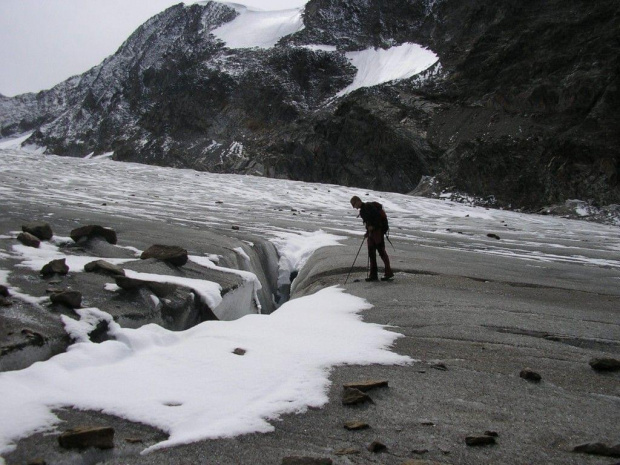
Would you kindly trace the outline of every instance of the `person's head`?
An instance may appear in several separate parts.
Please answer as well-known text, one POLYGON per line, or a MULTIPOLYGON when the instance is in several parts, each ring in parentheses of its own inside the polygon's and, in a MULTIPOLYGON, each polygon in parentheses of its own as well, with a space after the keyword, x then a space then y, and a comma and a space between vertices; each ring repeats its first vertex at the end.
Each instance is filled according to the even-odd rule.
POLYGON ((359 209, 364 204, 358 196, 353 196, 350 201, 350 202, 353 207, 354 208, 359 209))

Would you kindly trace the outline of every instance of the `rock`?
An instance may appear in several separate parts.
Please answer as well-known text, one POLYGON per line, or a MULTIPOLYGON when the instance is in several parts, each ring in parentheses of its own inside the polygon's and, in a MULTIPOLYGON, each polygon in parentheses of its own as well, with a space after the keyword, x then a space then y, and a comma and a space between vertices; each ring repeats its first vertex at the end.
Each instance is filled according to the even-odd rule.
POLYGON ((97 225, 88 225, 72 230, 70 233, 70 237, 76 242, 85 239, 91 239, 96 237, 100 237, 104 239, 111 244, 117 244, 117 237, 116 233, 113 229, 104 227, 97 225))
POLYGON ((7 307, 13 305, 12 301, 5 297, 1 296, 0 297, 0 307, 7 307))
POLYGON ((62 291, 60 292, 54 293, 50 296, 50 300, 55 304, 65 305, 66 306, 73 309, 81 308, 82 298, 82 294, 77 291, 62 291))
POLYGON ((40 247, 40 241, 37 237, 30 233, 26 232, 21 232, 23 233, 18 234, 17 239, 20 242, 24 245, 29 247, 38 248, 40 247))
POLYGON ((535 372, 529 368, 524 368, 520 373, 520 377, 529 381, 536 382, 540 382, 542 378, 541 375, 536 372, 535 372))
POLYGON ((31 330, 29 329, 22 329, 21 334, 25 336, 30 344, 32 345, 39 346, 39 347, 44 345, 46 341, 46 338, 39 333, 31 330))
POLYGON ((433 461, 414 459, 410 459, 412 460, 406 460, 408 461, 402 463, 401 465, 443 465, 442 463, 433 461))
POLYGON ((52 260, 47 264, 43 266, 40 273, 44 276, 50 276, 56 274, 65 275, 69 272, 69 268, 66 264, 66 259, 62 259, 52 260))
POLYGON ((130 444, 139 444, 144 442, 144 440, 140 438, 126 438, 125 441, 130 444))
POLYGON ((388 387, 388 380, 368 380, 368 381, 349 383, 343 384, 344 388, 353 388, 358 389, 361 391, 366 392, 372 389, 382 387, 388 387))
POLYGON ((345 448, 334 452, 336 456, 337 455, 339 456, 348 455, 355 455, 360 453, 360 450, 355 448, 345 448))
POLYGON ((342 405, 354 405, 363 403, 368 402, 372 402, 372 399, 366 394, 358 389, 354 388, 344 388, 343 392, 342 401, 342 405))
POLYGON ((370 428, 369 424, 364 422, 358 421, 350 421, 346 423, 345 422, 344 428, 348 430, 360 430, 370 428))
POLYGON ((443 363, 435 363, 437 364, 432 364, 430 367, 434 369, 442 371, 446 371, 448 370, 447 366, 443 363))
POLYGON ((175 292, 180 287, 175 284, 155 282, 132 278, 125 276, 116 276, 115 279, 116 284, 121 288, 125 290, 135 290, 145 286, 158 297, 161 298, 166 297, 175 292))
POLYGON ((104 260, 99 260, 87 263, 84 267, 85 272, 96 272, 112 276, 125 276, 125 271, 121 268, 104 260))
POLYGON ((487 436, 494 437, 499 437, 499 434, 497 432, 488 430, 483 433, 487 436))
POLYGON ((412 450, 412 453, 418 455, 423 455, 429 452, 429 450, 427 449, 416 449, 412 450))
POLYGON ((500 240, 500 237, 497 235, 492 233, 488 233, 490 234, 487 234, 487 237, 497 239, 495 240, 500 240))
POLYGON ((233 230, 237 230, 237 231, 241 229, 239 228, 241 227, 234 225, 230 228, 233 230))
POLYGON ((47 465, 47 463, 44 459, 36 458, 38 459, 34 459, 27 462, 27 465, 47 465))
POLYGON ((473 446, 471 447, 480 446, 493 445, 497 443, 494 437, 485 435, 481 436, 470 436, 466 437, 466 442, 467 446, 473 446))
POLYGON ((176 266, 182 266, 186 264, 188 260, 188 254, 187 250, 177 246, 157 245, 153 245, 141 254, 141 259, 146 259, 153 258, 164 261, 176 266))
POLYGON ((587 443, 575 447, 572 451, 586 454, 617 458, 620 457, 620 444, 616 444, 615 446, 608 446, 603 443, 587 443))
POLYGON ((116 276, 115 279, 116 284, 121 288, 125 290, 134 290, 146 285, 146 282, 141 280, 124 276, 116 276))
POLYGON ((82 449, 90 447, 94 447, 100 449, 110 449, 114 447, 114 429, 110 427, 79 427, 67 431, 60 435, 58 439, 61 447, 68 449, 82 449))
POLYGON ((594 358, 590 360, 589 365, 596 371, 616 371, 620 370, 620 360, 615 359, 611 358, 594 358))
POLYGON ((387 450, 387 446, 381 442, 379 441, 373 441, 372 443, 368 445, 367 449, 371 452, 376 453, 382 452, 387 450))
POLYGON ((282 459, 282 465, 332 465, 333 461, 329 458, 300 457, 294 456, 286 457, 282 459))
POLYGON ((245 355, 246 351, 245 349, 240 348, 236 348, 235 350, 234 348, 233 354, 241 356, 245 355))
POLYGON ((44 222, 30 222, 22 225, 22 231, 30 234, 36 237, 41 240, 50 240, 53 236, 53 232, 51 227, 48 223, 44 222))
POLYGON ((0 296, 5 297, 9 297, 10 295, 9 291, 7 287, 3 285, 0 285, 0 296))

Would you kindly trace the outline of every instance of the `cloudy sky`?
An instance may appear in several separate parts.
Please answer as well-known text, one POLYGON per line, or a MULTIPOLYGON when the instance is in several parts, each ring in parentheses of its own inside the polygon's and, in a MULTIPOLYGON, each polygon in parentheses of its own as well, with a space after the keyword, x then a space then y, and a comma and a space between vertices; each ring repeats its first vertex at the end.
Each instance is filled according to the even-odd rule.
MULTIPOLYGON (((181 2, 178 0, 0 0, 0 94, 8 96, 47 89, 72 76, 83 72, 98 64, 106 57, 114 53, 129 35, 144 21, 168 7, 181 2)), ((266 10, 276 10, 302 6, 308 0, 235 0, 235 2, 266 10)), ((195 3, 190 0, 184 3, 195 3)))

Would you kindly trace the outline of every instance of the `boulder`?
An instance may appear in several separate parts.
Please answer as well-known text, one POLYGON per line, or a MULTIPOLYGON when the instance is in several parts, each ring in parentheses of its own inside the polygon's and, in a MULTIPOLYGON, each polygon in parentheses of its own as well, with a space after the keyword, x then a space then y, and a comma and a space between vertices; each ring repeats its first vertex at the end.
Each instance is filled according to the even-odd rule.
POLYGON ((55 304, 61 304, 73 309, 81 308, 82 298, 82 294, 77 291, 62 291, 60 292, 54 293, 50 296, 50 300, 55 304))
POLYGON ((110 449, 114 447, 114 429, 110 427, 79 427, 66 431, 58 437, 60 446, 67 449, 82 449, 92 447, 100 449, 110 449))
POLYGON ((104 239, 111 244, 117 244, 117 237, 116 233, 113 229, 104 227, 97 225, 88 225, 72 230, 70 233, 70 237, 76 242, 85 239, 90 239, 96 237, 100 237, 104 239))
POLYGON ((121 268, 104 260, 98 260, 85 264, 84 268, 86 272, 95 272, 104 274, 112 276, 125 276, 125 271, 121 268))
POLYGON ((188 251, 178 246, 170 246, 157 244, 150 247, 141 254, 141 259, 146 259, 153 258, 164 261, 176 266, 182 266, 186 264, 188 260, 188 251))
POLYGON ((18 233, 17 240, 26 246, 35 248, 39 248, 40 244, 40 240, 37 237, 30 233, 26 232, 23 232, 19 234, 18 233))
POLYGON ((48 223, 44 222, 31 222, 26 224, 22 225, 22 231, 33 235, 41 240, 50 240, 53 236, 53 232, 51 227, 48 223))
POLYGON ((62 258, 64 259, 52 260, 48 264, 44 265, 40 272, 44 276, 50 276, 56 274, 65 275, 69 272, 69 268, 66 264, 66 259, 62 258))
POLYGON ((616 371, 620 370, 620 360, 615 359, 611 358, 593 358, 588 364, 596 371, 616 371))

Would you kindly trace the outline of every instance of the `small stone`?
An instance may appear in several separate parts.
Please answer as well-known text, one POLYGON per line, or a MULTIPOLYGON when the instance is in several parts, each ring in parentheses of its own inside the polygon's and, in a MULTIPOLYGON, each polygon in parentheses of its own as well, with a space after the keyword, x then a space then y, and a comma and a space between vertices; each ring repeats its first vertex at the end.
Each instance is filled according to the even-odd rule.
POLYGON ((431 421, 426 420, 421 422, 421 425, 426 426, 435 426, 435 423, 431 421))
POLYGON ((372 402, 372 399, 366 394, 358 389, 352 388, 344 388, 343 392, 342 403, 344 405, 354 405, 363 403, 368 402, 372 402))
POLYGON ((65 275, 69 272, 69 268, 66 264, 66 259, 62 259, 52 260, 47 264, 43 266, 40 273, 44 276, 50 276, 56 274, 65 275))
POLYGON ((484 434, 491 437, 499 437, 499 434, 497 432, 489 430, 486 430, 484 434))
POLYGON ((7 287, 3 285, 0 285, 0 296, 3 297, 9 297, 10 295, 9 291, 7 287))
POLYGON ((586 454, 617 458, 620 457, 620 444, 616 444, 615 446, 608 446, 603 443, 587 443, 575 447, 572 451, 586 454))
POLYGON ((82 294, 77 291, 60 291, 62 292, 53 293, 50 297, 51 302, 55 304, 65 305, 66 306, 73 309, 81 308, 82 298, 82 294))
POLYGON ((349 383, 343 384, 344 388, 353 388, 358 389, 361 391, 366 392, 372 389, 377 388, 384 387, 388 387, 388 380, 369 380, 367 381, 349 383))
POLYGON ((31 222, 26 224, 22 225, 22 231, 31 234, 41 240, 50 240, 53 236, 53 232, 51 227, 48 223, 44 222, 31 222))
POLYGON ((379 441, 374 441, 370 444, 369 444, 367 448, 370 452, 377 453, 383 452, 387 450, 387 446, 381 442, 379 441))
POLYGON ((234 225, 230 228, 233 230, 238 230, 241 228, 238 226, 234 225))
POLYGON ((411 452, 417 455, 423 455, 429 452, 429 450, 427 449, 415 449, 411 452))
POLYGON ((335 455, 341 456, 348 455, 356 455, 360 453, 360 450, 355 448, 345 448, 337 451, 335 451, 335 455))
POLYGON ((94 447, 100 449, 110 449, 114 447, 114 429, 110 427, 79 427, 67 431, 60 435, 58 439, 61 447, 68 449, 82 449, 90 447, 94 447))
POLYGON ((529 368, 525 368, 527 369, 523 369, 520 373, 520 377, 529 381, 535 382, 539 382, 542 378, 541 375, 536 372, 535 372, 529 368))
POLYGON ((125 271, 121 268, 104 260, 98 260, 87 263, 84 267, 85 272, 96 272, 112 276, 125 276, 125 271))
POLYGON ((97 225, 89 225, 74 229, 70 233, 70 237, 76 242, 77 242, 83 239, 91 239, 96 237, 100 237, 104 239, 111 244, 117 244, 117 237, 116 233, 113 229, 104 227, 97 225))
POLYGON ((234 348, 233 354, 237 355, 242 356, 246 354, 246 350, 241 348, 236 348, 235 350, 234 348))
POLYGON ((145 259, 153 258, 164 261, 176 266, 182 266, 186 264, 188 260, 188 254, 187 250, 177 246, 170 246, 157 244, 150 247, 141 254, 140 258, 144 260, 145 259))
POLYGON ((333 461, 329 458, 300 457, 294 456, 286 457, 282 459, 282 465, 332 465, 333 461))
POLYGON ((35 236, 27 232, 23 232, 19 234, 18 233, 17 240, 27 247, 38 248, 40 247, 40 240, 35 236))
POLYGON ((345 422, 344 428, 348 430, 360 430, 370 428, 369 424, 364 422, 358 421, 350 421, 346 423, 345 422))
POLYGON ((495 438, 491 436, 484 435, 480 436, 470 436, 466 437, 466 444, 469 446, 481 446, 492 445, 496 444, 495 438))
POLYGON ((130 444, 137 444, 145 442, 140 438, 126 438, 125 441, 130 444))
POLYGON ((620 370, 620 360, 615 359, 611 358, 594 358, 590 360, 589 365, 596 371, 616 371, 620 370))
POLYGON ((448 370, 447 366, 443 363, 435 363, 437 364, 432 364, 430 367, 434 369, 442 371, 446 371, 448 370))
POLYGON ((498 240, 500 240, 500 237, 498 235, 491 233, 490 233, 486 235, 488 236, 486 237, 492 238, 498 240))

